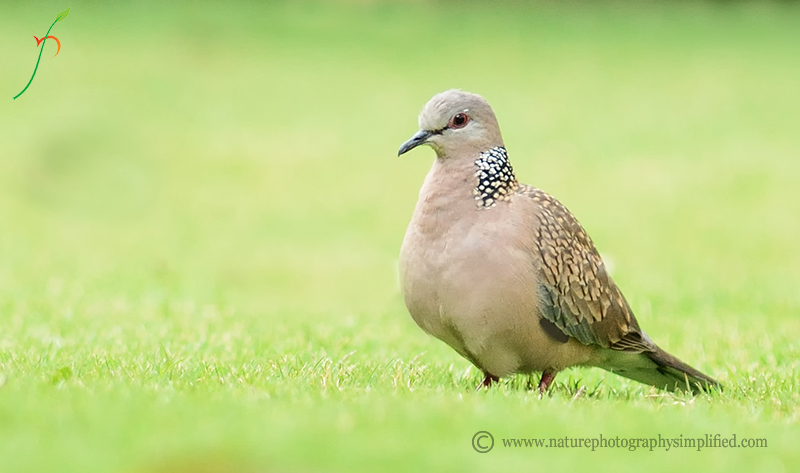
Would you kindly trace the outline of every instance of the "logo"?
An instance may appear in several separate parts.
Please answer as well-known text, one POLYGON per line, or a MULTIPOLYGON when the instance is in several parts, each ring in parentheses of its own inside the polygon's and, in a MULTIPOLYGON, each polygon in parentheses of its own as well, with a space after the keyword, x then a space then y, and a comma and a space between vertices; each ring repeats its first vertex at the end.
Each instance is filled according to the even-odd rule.
POLYGON ((49 36, 49 34, 55 24, 56 23, 66 18, 71 8, 68 9, 60 13, 41 40, 35 36, 34 37, 37 43, 38 48, 41 43, 41 49, 31 78, 26 86, 20 93, 13 97, 14 100, 24 93, 27 90, 36 74, 43 50, 44 50, 44 44, 49 37, 55 40, 58 46, 58 49, 54 57, 60 52, 61 44, 57 38, 53 36, 49 36))
POLYGON ((475 450, 480 453, 486 453, 492 450, 494 446, 494 439, 492 435, 487 431, 479 431, 473 436, 472 441, 472 445, 475 450))

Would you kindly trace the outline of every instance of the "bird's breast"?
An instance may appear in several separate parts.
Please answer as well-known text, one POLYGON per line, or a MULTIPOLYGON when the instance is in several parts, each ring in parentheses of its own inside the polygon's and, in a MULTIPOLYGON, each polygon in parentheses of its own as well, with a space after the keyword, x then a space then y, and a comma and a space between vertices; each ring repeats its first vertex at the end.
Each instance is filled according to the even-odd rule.
POLYGON ((472 209, 479 215, 471 218, 447 219, 447 225, 431 216, 427 219, 413 219, 408 229, 400 253, 400 276, 404 300, 412 316, 419 326, 432 335, 443 340, 462 353, 479 350, 486 340, 499 331, 525 330, 531 323, 538 323, 538 303, 536 275, 531 259, 529 245, 504 235, 505 225, 496 225, 481 218, 499 209, 472 209))

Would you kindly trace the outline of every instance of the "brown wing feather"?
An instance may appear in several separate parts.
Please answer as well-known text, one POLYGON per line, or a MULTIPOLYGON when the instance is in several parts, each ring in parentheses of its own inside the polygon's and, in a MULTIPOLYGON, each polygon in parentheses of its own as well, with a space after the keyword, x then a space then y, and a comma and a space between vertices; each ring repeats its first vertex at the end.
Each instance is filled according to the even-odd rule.
POLYGON ((575 217, 557 200, 541 190, 521 184, 516 193, 533 200, 538 205, 535 245, 541 257, 535 259, 541 277, 539 290, 541 314, 566 334, 587 345, 596 345, 622 351, 637 352, 652 351, 656 348, 646 335, 642 333, 628 304, 621 292, 606 271, 605 266, 593 243, 575 217))

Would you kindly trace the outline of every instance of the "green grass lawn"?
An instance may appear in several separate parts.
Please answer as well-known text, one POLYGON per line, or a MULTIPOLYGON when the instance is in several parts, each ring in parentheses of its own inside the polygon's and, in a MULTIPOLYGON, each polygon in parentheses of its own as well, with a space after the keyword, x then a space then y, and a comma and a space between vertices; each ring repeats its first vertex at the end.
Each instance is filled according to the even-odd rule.
POLYGON ((0 4, 0 283, 0 472, 148 472, 557 471, 619 471, 628 465, 640 471, 795 471, 800 463, 800 251, 800 7, 783 4, 579 4, 370 2, 237 4, 134 2, 112 6, 84 0, 68 4, 49 1, 0 4), (642 326, 662 347, 724 383, 725 392, 695 397, 665 394, 596 369, 574 369, 559 374, 551 396, 541 399, 526 389, 528 377, 509 378, 487 392, 474 393, 480 374, 446 345, 427 336, 410 320, 398 291, 396 264, 400 243, 433 152, 426 149, 396 159, 397 147, 416 131, 416 115, 431 95, 454 86, 485 95, 495 108, 518 178, 558 196, 580 219, 608 261, 642 326), (501 438, 598 437, 731 437, 768 439, 766 449, 544 449, 503 447, 501 438), (29 78, 38 52, 34 41, 68 5, 73 9, 51 32, 63 45, 57 58, 49 41, 33 85, 12 102, 29 78), (497 446, 486 455, 474 452, 470 440, 480 429, 493 433, 497 446))

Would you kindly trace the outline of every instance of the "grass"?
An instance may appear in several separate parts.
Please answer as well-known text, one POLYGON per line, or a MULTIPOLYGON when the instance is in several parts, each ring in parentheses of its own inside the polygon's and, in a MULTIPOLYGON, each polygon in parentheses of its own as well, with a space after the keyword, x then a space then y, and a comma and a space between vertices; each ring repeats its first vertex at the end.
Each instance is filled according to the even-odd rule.
POLYGON ((77 472, 454 471, 588 469, 606 472, 628 463, 647 471, 792 471, 800 462, 799 319, 800 160, 800 87, 800 9, 790 4, 620 3, 597 5, 353 2, 119 4, 21 2, 0 5, 1 87, 8 99, 0 108, 0 457, 3 472, 44 471, 77 472), (577 369, 560 373, 551 397, 541 399, 526 390, 527 377, 512 377, 487 392, 473 393, 480 374, 445 345, 418 330, 405 309, 397 288, 396 255, 432 152, 425 150, 395 159, 397 147, 416 130, 415 116, 430 95, 453 86, 483 94, 495 106, 518 177, 557 196, 579 217, 608 261, 642 325, 661 346, 725 383, 725 392, 695 397, 663 394, 599 370, 577 369), (526 437, 701 437, 706 434, 768 439, 767 448, 702 450, 540 449, 502 447, 500 439, 526 437), (30 90, 12 102, 32 71, 33 39, 68 5, 72 14, 53 31, 63 44, 57 59, 44 59, 30 90), (478 430, 490 430, 498 444, 492 452, 478 455, 469 445, 478 430))

